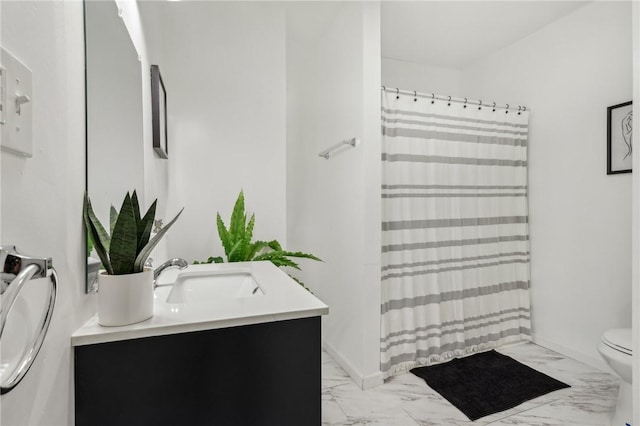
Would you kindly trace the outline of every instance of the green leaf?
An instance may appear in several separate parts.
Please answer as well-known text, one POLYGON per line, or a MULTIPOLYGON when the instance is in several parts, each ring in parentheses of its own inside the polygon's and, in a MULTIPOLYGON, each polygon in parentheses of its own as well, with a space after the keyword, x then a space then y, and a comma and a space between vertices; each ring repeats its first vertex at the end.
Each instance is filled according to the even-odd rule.
POLYGON ((254 260, 254 258, 257 254, 258 252, 267 247, 268 247, 268 243, 264 241, 257 241, 250 245, 249 250, 247 256, 247 260, 252 261, 250 260, 254 260))
POLYGON ((93 211, 91 203, 86 191, 84 197, 83 216, 86 228, 94 244, 94 248, 100 259, 108 274, 113 274, 113 269, 112 269, 108 254, 111 239, 93 211))
POLYGON ((238 262, 243 261, 242 257, 243 247, 244 240, 240 239, 240 240, 236 241, 227 257, 229 262, 238 262))
POLYGON ((275 251, 281 251, 283 250, 281 244, 276 240, 272 240, 267 243, 270 248, 275 251))
POLYGON ((282 267, 290 267, 294 268, 298 270, 302 270, 301 269, 298 264, 289 259, 285 257, 275 257, 271 259, 271 261, 275 266, 282 267))
POLYGON ((138 226, 140 222, 141 218, 140 217, 140 207, 137 195, 136 190, 134 190, 131 198, 136 224, 136 226, 138 226))
POLYGON ((180 212, 151 239, 143 248, 139 253, 135 260, 134 267, 135 272, 142 272, 144 268, 144 264, 153 249, 170 228, 177 220, 183 211, 184 207, 180 212))
MULTIPOLYGON (((108 251, 110 243, 110 237, 97 217, 92 209, 92 205, 87 193, 85 191, 85 197, 84 204, 85 202, 84 214, 87 216, 85 221, 94 226, 99 235, 98 240, 108 251)), ((94 239, 94 243, 97 243, 96 239, 94 239)))
POLYGON ((156 199, 145 214, 143 218, 139 220, 138 227, 137 242, 137 246, 138 254, 144 246, 148 243, 153 225, 157 204, 157 199, 156 199))
POLYGON ((308 288, 307 288, 301 280, 290 274, 287 274, 288 276, 300 285, 306 290, 310 292, 311 294, 315 294, 308 288))
POLYGON ((296 282, 304 287, 304 284, 297 278, 290 274, 287 274, 288 276, 296 282))
POLYGON ((245 209, 244 200, 244 195, 242 190, 240 193, 235 203, 230 222, 229 228, 229 232, 234 241, 236 238, 244 236, 245 225, 246 221, 245 209))
POLYGON ((257 261, 266 260, 271 261, 274 265, 279 266, 285 266, 292 267, 296 269, 300 269, 298 264, 289 259, 284 255, 282 251, 273 251, 271 252, 264 253, 255 257, 253 261, 257 261))
POLYGON ((253 232, 255 221, 255 214, 252 214, 246 229, 245 234, 243 238, 244 243, 243 246, 243 260, 246 261, 252 260, 250 254, 252 247, 251 241, 253 237, 253 232))
POLYGON ((113 235, 113 231, 118 218, 118 212, 112 204, 110 207, 110 234, 113 235))
POLYGON ((86 228, 87 244, 86 243, 87 250, 87 254, 86 252, 87 257, 89 257, 93 249, 93 240, 91 236, 91 232, 87 229, 86 228))
POLYGON ((220 263, 224 263, 224 262, 223 258, 218 256, 219 257, 210 257, 205 261, 202 262, 196 261, 193 262, 194 266, 196 264, 203 264, 220 263))
POLYGON ((229 232, 226 227, 219 213, 217 215, 217 225, 218 233, 224 249, 227 259, 229 259, 229 254, 231 251, 233 244, 230 237, 229 232))
POLYGON ((133 203, 129 193, 127 193, 121 207, 111 238, 111 243, 109 251, 109 256, 113 270, 113 275, 118 275, 129 274, 135 272, 134 265, 137 253, 137 229, 133 203))
POLYGON ((88 222, 86 229, 88 234, 91 235, 91 238, 94 242, 94 248, 104 267, 108 274, 112 274, 113 270, 112 270, 108 255, 108 252, 100 242, 98 235, 98 232, 91 222, 88 222))
POLYGON ((283 255, 288 257, 305 258, 323 262, 321 261, 323 260, 319 258, 314 255, 308 253, 298 252, 282 251, 283 255))

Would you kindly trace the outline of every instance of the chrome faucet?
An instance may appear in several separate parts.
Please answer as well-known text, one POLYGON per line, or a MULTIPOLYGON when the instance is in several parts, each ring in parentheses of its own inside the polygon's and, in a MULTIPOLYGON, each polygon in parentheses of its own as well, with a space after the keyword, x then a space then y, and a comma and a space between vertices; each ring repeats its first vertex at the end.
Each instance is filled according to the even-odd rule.
POLYGON ((158 286, 157 280, 158 278, 164 270, 170 267, 177 267, 181 270, 186 268, 188 265, 187 261, 181 258, 174 258, 165 262, 154 270, 153 279, 154 287, 154 291, 158 286))

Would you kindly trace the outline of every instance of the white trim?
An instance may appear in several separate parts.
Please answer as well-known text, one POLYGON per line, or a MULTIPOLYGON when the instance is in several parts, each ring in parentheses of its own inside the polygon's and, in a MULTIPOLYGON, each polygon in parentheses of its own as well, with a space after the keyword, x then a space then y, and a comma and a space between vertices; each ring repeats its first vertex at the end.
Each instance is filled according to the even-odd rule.
POLYGON ((324 349, 345 371, 356 385, 363 390, 375 387, 384 384, 382 372, 377 372, 366 376, 356 369, 345 357, 326 341, 323 341, 322 345, 324 349))
POLYGON ((383 376, 382 372, 376 372, 378 373, 371 374, 363 377, 362 382, 362 386, 360 387, 364 390, 379 386, 383 384, 384 382, 383 376))
POLYGON ((546 348, 590 366, 597 369, 611 374, 617 376, 617 375, 606 363, 603 359, 596 358, 586 354, 582 353, 545 339, 538 336, 534 333, 532 336, 534 344, 546 348))

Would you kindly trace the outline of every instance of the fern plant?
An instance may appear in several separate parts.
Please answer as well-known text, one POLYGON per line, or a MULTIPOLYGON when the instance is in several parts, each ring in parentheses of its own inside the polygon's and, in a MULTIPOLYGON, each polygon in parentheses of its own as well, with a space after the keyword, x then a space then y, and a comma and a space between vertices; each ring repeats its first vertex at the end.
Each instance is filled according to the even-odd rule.
MULTIPOLYGON (((289 267, 301 270, 298 264, 290 258, 303 258, 322 261, 317 257, 309 253, 285 251, 277 240, 267 241, 252 241, 255 222, 255 213, 250 216, 248 223, 245 208, 244 195, 242 190, 235 203, 228 229, 218 212, 216 217, 218 234, 224 249, 227 262, 260 261, 270 261, 277 267, 289 267)), ((205 263, 224 263, 224 258, 219 257, 210 257, 204 262, 195 261, 194 264, 205 263)), ((300 280, 290 275, 295 281, 304 286, 300 280)))
POLYGON ((150 238, 157 203, 156 199, 143 217, 140 213, 140 208, 136 191, 131 195, 127 192, 119 212, 111 205, 110 212, 110 233, 108 233, 95 214, 89 197, 85 191, 83 214, 85 224, 89 238, 108 275, 121 275, 142 272, 146 261, 153 249, 181 214, 183 209, 165 226, 152 238, 150 238))

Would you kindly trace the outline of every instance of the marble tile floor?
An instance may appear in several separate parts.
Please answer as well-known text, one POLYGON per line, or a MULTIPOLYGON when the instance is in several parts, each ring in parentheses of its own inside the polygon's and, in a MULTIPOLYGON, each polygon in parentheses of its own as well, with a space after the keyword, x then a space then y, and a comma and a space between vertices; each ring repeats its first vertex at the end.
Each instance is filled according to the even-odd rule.
POLYGON ((322 415, 323 425, 348 426, 374 425, 389 426, 437 426, 484 425, 501 426, 512 425, 539 426, 610 426, 609 418, 615 406, 618 388, 618 378, 547 349, 530 343, 500 348, 500 352, 572 386, 531 400, 509 410, 491 415, 472 422, 447 401, 425 384, 423 380, 409 373, 396 376, 388 380, 381 386, 363 391, 353 383, 349 377, 327 353, 323 351, 322 379, 323 389, 322 415))

